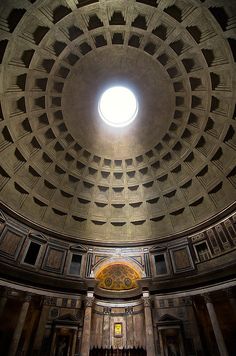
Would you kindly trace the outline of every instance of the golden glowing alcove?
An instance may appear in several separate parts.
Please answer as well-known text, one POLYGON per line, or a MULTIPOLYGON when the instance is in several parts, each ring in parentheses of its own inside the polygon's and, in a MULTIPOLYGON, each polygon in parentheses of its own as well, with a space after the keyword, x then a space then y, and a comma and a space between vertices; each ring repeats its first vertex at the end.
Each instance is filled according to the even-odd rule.
POLYGON ((131 266, 120 262, 115 262, 117 263, 112 263, 100 269, 96 274, 96 279, 99 279, 98 287, 108 290, 117 290, 115 291, 128 290, 133 289, 138 287, 137 280, 141 278, 140 274, 131 266))

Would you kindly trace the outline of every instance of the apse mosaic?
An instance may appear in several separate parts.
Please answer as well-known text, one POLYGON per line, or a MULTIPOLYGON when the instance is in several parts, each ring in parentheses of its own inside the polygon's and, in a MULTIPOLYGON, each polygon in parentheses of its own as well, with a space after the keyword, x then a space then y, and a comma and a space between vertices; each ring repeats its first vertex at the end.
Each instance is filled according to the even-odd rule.
POLYGON ((113 264, 106 266, 103 270, 99 271, 96 277, 99 281, 98 286, 103 289, 120 291, 123 290, 128 290, 133 289, 138 287, 137 280, 141 278, 140 277, 138 273, 134 269, 127 265, 119 263, 115 263, 117 264, 113 264))

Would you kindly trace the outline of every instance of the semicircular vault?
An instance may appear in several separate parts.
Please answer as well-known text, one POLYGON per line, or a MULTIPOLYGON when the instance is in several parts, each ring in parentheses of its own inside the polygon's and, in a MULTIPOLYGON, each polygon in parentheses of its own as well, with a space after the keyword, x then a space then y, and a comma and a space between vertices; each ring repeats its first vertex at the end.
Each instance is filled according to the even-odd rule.
POLYGON ((117 263, 111 263, 102 269, 102 270, 97 272, 96 277, 98 281, 98 287, 103 289, 116 291, 120 291, 133 289, 138 288, 137 282, 141 277, 136 270, 127 264, 117 263))

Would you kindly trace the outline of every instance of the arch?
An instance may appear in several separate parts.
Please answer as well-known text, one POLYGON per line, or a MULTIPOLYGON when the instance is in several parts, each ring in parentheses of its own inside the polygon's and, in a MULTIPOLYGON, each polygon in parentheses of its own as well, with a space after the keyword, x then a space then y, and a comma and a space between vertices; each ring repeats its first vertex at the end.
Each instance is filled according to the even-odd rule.
POLYGON ((102 259, 96 263, 91 272, 91 277, 96 276, 101 270, 110 265, 113 264, 117 263, 127 265, 129 266, 137 272, 140 277, 141 278, 146 277, 145 271, 141 265, 133 259, 129 257, 109 257, 111 256, 102 259))
POLYGON ((109 258, 102 262, 97 265, 93 271, 95 277, 98 281, 98 287, 102 289, 108 290, 119 291, 129 290, 138 288, 138 284, 137 281, 141 279, 143 275, 142 269, 134 262, 128 259, 118 258, 109 258))

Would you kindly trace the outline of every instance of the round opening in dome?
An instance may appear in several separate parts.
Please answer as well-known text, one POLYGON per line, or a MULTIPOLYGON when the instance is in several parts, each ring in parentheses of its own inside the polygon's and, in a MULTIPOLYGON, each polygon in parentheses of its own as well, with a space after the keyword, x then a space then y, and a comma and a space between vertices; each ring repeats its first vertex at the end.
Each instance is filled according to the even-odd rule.
POLYGON ((136 98, 133 92, 129 89, 125 87, 121 86, 115 86, 106 90, 101 96, 99 100, 98 107, 99 114, 102 119, 109 125, 117 127, 123 127, 128 125, 133 122, 137 115, 138 109, 138 103, 136 98))

